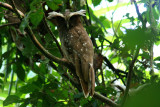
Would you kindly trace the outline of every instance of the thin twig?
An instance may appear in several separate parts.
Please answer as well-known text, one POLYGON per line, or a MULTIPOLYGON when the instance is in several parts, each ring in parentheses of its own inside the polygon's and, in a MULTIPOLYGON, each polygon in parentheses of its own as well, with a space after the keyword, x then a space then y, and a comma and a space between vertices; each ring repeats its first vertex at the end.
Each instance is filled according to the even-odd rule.
POLYGON ((21 14, 20 14, 18 9, 17 9, 15 5, 14 0, 10 0, 13 10, 17 15, 20 20, 22 19, 21 14))
POLYGON ((64 57, 62 50, 59 43, 56 38, 55 36, 48 25, 46 19, 45 15, 43 20, 46 27, 49 33, 55 42, 60 52, 62 57, 64 57))
POLYGON ((102 85, 105 87, 104 75, 103 74, 103 69, 101 67, 100 71, 102 78, 102 85))
POLYGON ((6 27, 7 26, 16 25, 20 24, 20 22, 17 22, 13 23, 9 23, 1 25, 0 24, 0 28, 6 27))
MULTIPOLYGON (((6 3, 0 2, 0 6, 5 8, 13 12, 15 12, 12 6, 6 3)), ((24 16, 24 14, 19 10, 16 11, 19 13, 15 13, 21 15, 23 18, 24 16)))
POLYGON ((89 22, 91 26, 91 19, 90 12, 87 0, 86 0, 86 4, 89 17, 89 22))
POLYGON ((139 9, 137 4, 135 0, 133 0, 136 10, 138 17, 141 22, 143 22, 143 18, 139 11, 139 9))
POLYGON ((140 14, 138 6, 135 0, 133 0, 136 10, 136 12, 140 21, 142 22, 142 27, 145 28, 146 28, 146 23, 145 18, 144 20, 141 14, 140 14))
POLYGON ((14 12, 12 6, 6 3, 0 2, 0 6, 5 8, 13 12, 14 12))
MULTIPOLYGON (((44 15, 43 21, 47 29, 47 30, 55 42, 60 52, 62 57, 64 57, 64 55, 60 46, 59 42, 57 40, 55 36, 51 30, 47 22, 47 18, 46 18, 46 15, 44 15)), ((45 12, 45 9, 44 6, 42 5, 44 13, 45 12)), ((45 13, 44 14, 45 14, 45 13)))
POLYGON ((120 72, 125 74, 126 76, 127 74, 127 73, 121 70, 114 68, 114 67, 108 59, 104 56, 103 57, 104 61, 106 62, 108 67, 118 75, 118 76, 122 81, 125 86, 125 83, 123 79, 122 80, 120 73, 119 75, 120 72))

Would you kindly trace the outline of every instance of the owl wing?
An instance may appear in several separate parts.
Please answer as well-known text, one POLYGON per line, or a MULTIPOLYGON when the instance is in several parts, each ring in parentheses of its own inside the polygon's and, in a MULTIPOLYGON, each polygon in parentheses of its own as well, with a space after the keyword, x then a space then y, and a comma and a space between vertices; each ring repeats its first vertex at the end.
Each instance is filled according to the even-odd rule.
POLYGON ((88 97, 89 93, 93 96, 94 92, 95 83, 95 79, 93 65, 93 56, 94 54, 93 45, 87 33, 83 27, 82 25, 82 27, 78 26, 79 27, 76 27, 72 30, 71 28, 71 32, 73 36, 74 34, 73 39, 71 39, 72 44, 74 52, 75 61, 73 62, 75 62, 76 72, 80 80, 80 81, 85 97, 88 97))

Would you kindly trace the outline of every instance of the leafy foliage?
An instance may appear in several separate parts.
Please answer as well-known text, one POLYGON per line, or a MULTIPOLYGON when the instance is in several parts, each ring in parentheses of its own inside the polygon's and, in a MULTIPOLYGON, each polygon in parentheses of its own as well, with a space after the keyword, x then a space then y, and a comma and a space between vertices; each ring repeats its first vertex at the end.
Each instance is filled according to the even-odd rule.
MULTIPOLYGON (((160 43, 159 30, 160 25, 159 22, 159 5, 156 0, 150 3, 150 0, 142 0, 135 4, 136 12, 139 17, 132 16, 131 12, 124 14, 122 18, 118 17, 118 20, 114 21, 115 13, 121 9, 121 7, 129 7, 130 3, 117 3, 117 5, 109 5, 112 3, 114 4, 116 0, 79 0, 81 1, 73 0, 14 0, 17 9, 19 9, 25 16, 20 20, 15 13, 10 13, 11 11, 3 5, 4 0, 0 0, 0 94, 0 106, 13 106, 24 107, 28 106, 45 107, 84 106, 92 106, 96 107, 103 106, 113 106, 113 104, 105 102, 107 98, 111 99, 115 104, 123 104, 124 107, 147 106, 155 106, 159 105, 158 99, 160 98, 159 91, 158 93, 159 87, 160 55, 153 56, 153 47, 155 43, 158 48, 160 43), (71 8, 72 11, 83 9, 87 10, 86 17, 81 18, 86 30, 90 36, 94 46, 95 52, 94 64, 96 83, 95 91, 104 96, 100 98, 96 96, 92 97, 84 98, 83 93, 80 89, 81 87, 75 74, 73 66, 68 66, 63 59, 63 63, 51 59, 43 52, 43 49, 36 46, 32 37, 31 38, 32 33, 39 43, 40 47, 44 47, 47 51, 45 51, 58 58, 63 58, 58 46, 59 42, 59 35, 56 26, 46 19, 48 12, 55 11, 60 12, 64 12, 66 8, 71 8), (130 88, 126 102, 124 99, 126 87, 130 88), (137 8, 136 5, 139 7, 143 4, 145 9, 142 13, 138 12, 140 8, 137 8), (127 77, 133 69, 132 78, 127 80, 127 77), (128 86, 128 80, 131 84, 128 86), (108 7, 102 8, 105 5, 108 7), (105 2, 106 4, 101 4, 105 2)), ((14 5, 10 2, 5 2, 11 5, 14 5)))

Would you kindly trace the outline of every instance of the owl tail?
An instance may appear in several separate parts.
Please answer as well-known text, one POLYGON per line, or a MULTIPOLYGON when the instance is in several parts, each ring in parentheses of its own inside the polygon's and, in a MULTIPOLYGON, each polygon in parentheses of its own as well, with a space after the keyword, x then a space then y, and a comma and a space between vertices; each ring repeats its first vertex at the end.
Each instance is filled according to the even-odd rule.
POLYGON ((86 82, 84 78, 81 79, 80 77, 80 81, 81 85, 85 98, 87 98, 89 94, 92 96, 94 95, 95 83, 95 76, 93 67, 90 65, 89 64, 89 68, 88 72, 89 70, 88 75, 88 82, 86 82))
POLYGON ((75 61, 76 73, 79 78, 80 82, 85 98, 87 98, 89 94, 92 96, 94 95, 95 81, 95 77, 94 70, 92 65, 87 63, 86 61, 82 60, 80 61, 77 55, 75 57, 75 61))

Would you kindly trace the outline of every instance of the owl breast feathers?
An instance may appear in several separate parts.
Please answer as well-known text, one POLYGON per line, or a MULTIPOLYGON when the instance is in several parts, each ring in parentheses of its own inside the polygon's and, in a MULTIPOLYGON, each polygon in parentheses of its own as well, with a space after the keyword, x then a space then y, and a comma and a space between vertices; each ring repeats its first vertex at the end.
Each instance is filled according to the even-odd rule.
POLYGON ((79 78, 81 85, 85 98, 88 97, 89 93, 92 97, 94 95, 95 81, 95 76, 93 66, 93 61, 94 51, 92 42, 89 37, 81 22, 80 17, 81 16, 85 16, 85 10, 81 10, 76 12, 71 12, 68 10, 66 10, 64 14, 53 12, 49 13, 48 19, 49 19, 57 26, 59 33, 61 44, 62 50, 64 53, 66 58, 73 63, 76 69, 76 73, 79 78))

